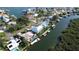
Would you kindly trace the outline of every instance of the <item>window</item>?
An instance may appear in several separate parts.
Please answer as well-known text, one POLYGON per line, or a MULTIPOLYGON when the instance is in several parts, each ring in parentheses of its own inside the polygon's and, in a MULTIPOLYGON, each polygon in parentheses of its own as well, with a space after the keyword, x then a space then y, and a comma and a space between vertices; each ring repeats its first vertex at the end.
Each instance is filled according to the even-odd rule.
POLYGON ((19 40, 16 42, 19 43, 21 41, 19 40))
POLYGON ((11 45, 8 47, 11 48, 13 46, 11 45))

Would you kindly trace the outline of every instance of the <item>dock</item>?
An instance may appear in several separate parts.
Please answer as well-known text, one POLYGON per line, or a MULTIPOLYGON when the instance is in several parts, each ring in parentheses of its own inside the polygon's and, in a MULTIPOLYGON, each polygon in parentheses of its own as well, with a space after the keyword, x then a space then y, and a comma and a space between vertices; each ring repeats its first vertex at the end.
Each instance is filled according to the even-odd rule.
POLYGON ((50 32, 50 28, 49 28, 40 36, 46 36, 48 31, 49 32, 50 32))
POLYGON ((31 45, 32 45, 37 42, 41 40, 42 39, 39 38, 35 39, 32 43, 31 41, 31 45))

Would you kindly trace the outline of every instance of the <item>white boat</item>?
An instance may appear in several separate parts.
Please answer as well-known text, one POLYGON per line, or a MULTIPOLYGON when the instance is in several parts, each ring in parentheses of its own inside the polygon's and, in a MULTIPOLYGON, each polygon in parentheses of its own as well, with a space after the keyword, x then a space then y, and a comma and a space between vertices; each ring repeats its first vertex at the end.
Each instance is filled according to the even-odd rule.
POLYGON ((54 29, 56 25, 54 23, 52 26, 53 30, 54 29))
POLYGON ((45 37, 47 34, 44 34, 45 37))
POLYGON ((61 19, 57 19, 57 22, 61 21, 59 20, 61 19))
POLYGON ((62 19, 62 17, 59 17, 59 19, 62 19))
POLYGON ((50 32, 50 30, 47 31, 50 32))

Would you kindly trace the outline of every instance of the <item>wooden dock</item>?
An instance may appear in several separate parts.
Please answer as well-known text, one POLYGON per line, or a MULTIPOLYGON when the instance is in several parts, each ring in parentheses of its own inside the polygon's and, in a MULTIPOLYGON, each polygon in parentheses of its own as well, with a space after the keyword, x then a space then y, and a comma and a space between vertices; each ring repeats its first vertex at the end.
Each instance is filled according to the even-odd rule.
POLYGON ((50 30, 50 28, 49 28, 40 36, 44 36, 42 35, 46 36, 47 32, 51 31, 50 30))

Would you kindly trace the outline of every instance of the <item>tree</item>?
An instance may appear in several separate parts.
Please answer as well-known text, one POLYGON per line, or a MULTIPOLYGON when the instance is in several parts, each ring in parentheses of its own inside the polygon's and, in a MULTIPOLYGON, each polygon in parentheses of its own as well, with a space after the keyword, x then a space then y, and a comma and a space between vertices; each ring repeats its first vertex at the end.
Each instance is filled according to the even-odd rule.
POLYGON ((60 14, 58 15, 61 17, 64 15, 60 14))
POLYGON ((7 26, 7 31, 10 32, 14 32, 15 30, 16 29, 12 26, 11 25, 7 26))
POLYGON ((62 15, 66 15, 65 11, 62 15))
POLYGON ((6 43, 8 40, 5 33, 3 32, 4 33, 0 33, 0 50, 6 50, 6 46, 7 44, 6 43))
POLYGON ((44 11, 39 9, 37 12, 38 13, 38 17, 44 16, 45 11, 44 13, 44 11))
POLYGON ((56 20, 55 21, 58 19, 58 15, 54 15, 52 20, 56 20))
POLYGON ((54 50, 61 51, 76 51, 74 50, 79 51, 79 19, 75 19, 71 21, 69 25, 70 25, 68 28, 63 31, 59 39, 60 40, 58 44, 57 42, 57 44, 54 49, 54 50))
POLYGON ((31 22, 28 20, 29 19, 24 16, 22 16, 16 20, 17 22, 17 24, 23 25, 27 25, 26 26, 31 22))

